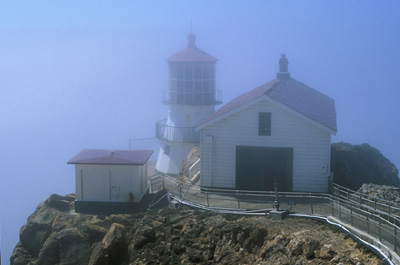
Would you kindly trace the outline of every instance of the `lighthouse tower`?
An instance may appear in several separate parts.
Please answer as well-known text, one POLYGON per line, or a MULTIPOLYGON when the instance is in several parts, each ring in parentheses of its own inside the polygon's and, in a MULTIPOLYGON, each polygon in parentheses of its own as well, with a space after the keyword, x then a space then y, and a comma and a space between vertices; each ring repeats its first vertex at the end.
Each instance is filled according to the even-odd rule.
POLYGON ((199 146, 199 132, 195 132, 194 127, 205 118, 215 111, 215 105, 221 104, 221 91, 216 89, 215 80, 215 67, 217 59, 198 48, 195 43, 196 39, 195 34, 191 33, 188 36, 188 47, 167 59, 169 74, 169 89, 163 92, 163 103, 169 105, 169 113, 167 119, 156 122, 156 136, 160 141, 160 150, 156 166, 157 170, 166 174, 177 175, 184 160, 194 146, 199 146))

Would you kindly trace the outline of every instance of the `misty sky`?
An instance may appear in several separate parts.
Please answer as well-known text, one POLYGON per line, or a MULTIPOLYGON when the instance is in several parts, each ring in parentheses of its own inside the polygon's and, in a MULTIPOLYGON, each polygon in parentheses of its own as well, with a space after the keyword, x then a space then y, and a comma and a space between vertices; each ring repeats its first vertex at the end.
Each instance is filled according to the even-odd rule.
MULTIPOLYGON (((355 144, 368 143, 377 148, 400 169, 399 117, 400 109, 400 1, 156 1, 49 1, 17 1, 5 0, 0 3, 0 144, 2 152, 0 162, 0 197, 1 243, 3 264, 7 264, 11 252, 18 240, 19 229, 38 204, 54 192, 63 195, 74 192, 74 167, 65 163, 83 148, 128 149, 128 139, 154 137, 154 123, 167 117, 168 108, 161 103, 161 91, 167 89, 167 58, 185 47, 190 29, 197 35, 197 46, 217 58, 217 88, 222 90, 223 103, 274 78, 278 69, 278 61, 282 52, 288 56, 291 77, 312 87, 335 99, 339 132, 332 142, 343 141, 355 144)), ((133 141, 137 149, 158 149, 157 140, 133 141)))

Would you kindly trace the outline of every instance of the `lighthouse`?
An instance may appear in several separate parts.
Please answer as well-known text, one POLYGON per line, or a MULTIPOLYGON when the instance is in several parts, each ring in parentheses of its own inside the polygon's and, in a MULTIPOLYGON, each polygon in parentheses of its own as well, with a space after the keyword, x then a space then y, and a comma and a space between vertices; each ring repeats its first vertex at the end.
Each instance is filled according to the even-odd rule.
POLYGON ((156 122, 156 136, 160 142, 160 149, 156 166, 156 169, 160 172, 172 175, 177 175, 184 160, 194 146, 199 146, 200 138, 200 133, 195 131, 194 127, 204 119, 215 111, 215 106, 221 103, 221 91, 216 89, 215 72, 216 58, 199 49, 196 45, 196 37, 192 32, 188 36, 188 44, 186 48, 167 59, 168 67, 168 90, 163 91, 163 103, 169 105, 169 111, 167 119, 156 122))

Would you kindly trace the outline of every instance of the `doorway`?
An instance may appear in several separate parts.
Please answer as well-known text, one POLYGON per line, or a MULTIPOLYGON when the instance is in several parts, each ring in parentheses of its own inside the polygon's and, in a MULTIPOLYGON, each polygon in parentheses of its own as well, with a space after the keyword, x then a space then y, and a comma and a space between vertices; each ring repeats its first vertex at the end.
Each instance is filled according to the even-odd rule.
POLYGON ((250 146, 236 146, 236 188, 242 190, 274 191, 274 182, 278 182, 278 191, 292 191, 293 173, 293 148, 258 147, 250 146))

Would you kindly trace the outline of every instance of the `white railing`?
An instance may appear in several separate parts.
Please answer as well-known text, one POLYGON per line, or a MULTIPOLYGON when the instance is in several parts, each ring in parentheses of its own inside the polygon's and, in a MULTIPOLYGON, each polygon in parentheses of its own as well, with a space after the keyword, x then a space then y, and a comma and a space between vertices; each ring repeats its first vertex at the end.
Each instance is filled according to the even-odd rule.
POLYGON ((163 102, 167 104, 178 104, 201 105, 217 105, 222 103, 221 96, 222 92, 218 89, 214 90, 197 92, 193 91, 175 91, 167 90, 163 91, 163 102))
MULTIPOLYGON (((278 197, 280 205, 280 209, 288 209, 290 213, 331 218, 335 218, 341 222, 349 225, 349 231, 353 228, 360 230, 373 237, 379 239, 380 245, 385 246, 384 252, 392 251, 393 255, 392 259, 396 259, 400 253, 400 209, 399 205, 393 202, 383 200, 366 194, 362 194, 334 184, 334 194, 320 193, 294 192, 278 192, 278 197)), ((266 213, 273 209, 275 198, 275 192, 271 191, 253 191, 205 188, 188 183, 180 183, 174 179, 160 176, 158 180, 153 180, 156 185, 169 191, 169 194, 182 202, 186 202, 191 205, 205 209, 212 209, 221 211, 226 210, 237 212, 261 212, 266 213)))
POLYGON ((200 133, 195 131, 194 127, 184 127, 170 126, 166 124, 166 120, 162 120, 157 122, 156 123, 156 137, 160 140, 179 142, 184 143, 182 142, 191 143, 199 143, 200 141, 200 133))
POLYGON ((196 178, 199 177, 200 171, 200 159, 198 159, 195 163, 194 162, 190 168, 189 167, 188 174, 188 178, 190 182, 194 183, 196 178))

